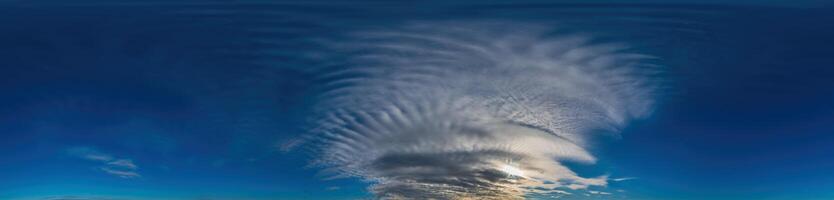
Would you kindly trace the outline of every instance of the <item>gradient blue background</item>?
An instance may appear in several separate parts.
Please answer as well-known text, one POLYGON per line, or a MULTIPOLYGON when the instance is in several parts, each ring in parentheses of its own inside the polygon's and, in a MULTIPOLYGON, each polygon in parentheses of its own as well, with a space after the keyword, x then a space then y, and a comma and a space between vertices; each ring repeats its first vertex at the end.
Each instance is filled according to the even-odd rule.
POLYGON ((365 27, 383 27, 410 20, 479 19, 564 22, 566 28, 598 33, 612 40, 628 42, 661 59, 668 71, 663 74, 666 88, 653 115, 631 124, 618 136, 598 138, 591 149, 601 162, 594 166, 575 165, 579 172, 591 175, 606 174, 636 179, 610 183, 622 199, 834 199, 834 47, 834 10, 823 2, 702 4, 619 3, 601 2, 590 4, 566 3, 401 3, 207 3, 195 1, 173 3, 89 2, 85 3, 0 1, 0 199, 39 199, 81 197, 97 199, 345 199, 368 198, 367 183, 352 179, 323 180, 314 168, 306 167, 310 158, 303 151, 281 152, 278 146, 302 133, 306 108, 311 104, 312 76, 303 69, 312 61, 300 59, 299 52, 319 48, 305 39, 365 27), (69 148, 89 148, 114 157, 133 160, 141 177, 126 179, 101 172, 100 163, 69 154, 69 148))

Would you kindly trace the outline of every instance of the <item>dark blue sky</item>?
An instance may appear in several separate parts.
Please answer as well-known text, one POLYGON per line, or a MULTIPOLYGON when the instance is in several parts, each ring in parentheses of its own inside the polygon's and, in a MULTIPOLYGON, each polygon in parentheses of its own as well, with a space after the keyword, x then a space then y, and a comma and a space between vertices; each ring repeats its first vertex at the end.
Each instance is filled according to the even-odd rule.
POLYGON ((596 188, 615 196, 576 195, 570 199, 834 199, 834 48, 834 12, 820 3, 714 4, 707 5, 642 3, 558 4, 339 4, 207 4, 196 2, 177 4, 55 4, 54 3, 0 2, 0 157, 0 199, 40 199, 82 197, 105 199, 351 199, 371 197, 367 183, 355 178, 328 180, 317 169, 308 165, 314 155, 304 150, 282 151, 279 146, 304 134, 310 109, 317 101, 316 75, 308 68, 322 64, 305 53, 323 49, 311 40, 340 38, 342 33, 369 28, 383 28, 414 20, 500 20, 533 23, 556 23, 567 32, 593 33, 605 40, 626 42, 657 58, 654 62, 663 66, 661 89, 651 115, 628 123, 620 133, 595 137, 589 150, 599 159, 595 165, 570 164, 580 175, 595 176, 603 174, 630 180, 611 181, 606 188, 596 188))
POLYGON ((832 167, 832 133, 834 119, 830 116, 834 108, 830 102, 834 101, 831 50, 824 46, 832 41, 833 27, 826 21, 832 21, 832 17, 821 12, 780 12, 772 11, 765 14, 728 18, 714 34, 713 43, 706 44, 696 58, 679 61, 681 74, 677 80, 679 95, 671 95, 652 118, 627 130, 623 139, 608 147, 626 163, 647 176, 656 176, 657 180, 641 179, 648 184, 659 188, 646 188, 646 192, 665 197, 687 196, 696 199, 831 199, 832 167), (699 63, 692 66, 688 62, 699 63))

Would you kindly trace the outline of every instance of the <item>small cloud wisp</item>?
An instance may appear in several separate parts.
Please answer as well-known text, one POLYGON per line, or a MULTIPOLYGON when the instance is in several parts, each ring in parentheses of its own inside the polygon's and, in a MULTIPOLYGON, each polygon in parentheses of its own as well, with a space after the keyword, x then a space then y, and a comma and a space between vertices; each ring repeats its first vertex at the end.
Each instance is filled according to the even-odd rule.
POLYGON ((128 159, 118 159, 108 154, 102 153, 94 148, 86 147, 75 147, 67 149, 69 155, 83 159, 100 163, 103 165, 96 168, 108 174, 116 176, 122 178, 138 178, 142 176, 136 172, 138 166, 134 164, 132 160, 128 159))

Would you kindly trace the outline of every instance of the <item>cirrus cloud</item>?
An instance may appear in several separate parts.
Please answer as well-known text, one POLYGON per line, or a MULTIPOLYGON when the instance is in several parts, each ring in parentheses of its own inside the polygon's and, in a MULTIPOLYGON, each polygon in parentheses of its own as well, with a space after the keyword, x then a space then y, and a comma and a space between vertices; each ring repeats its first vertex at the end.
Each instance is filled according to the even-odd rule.
POLYGON ((94 148, 88 147, 74 147, 66 150, 69 155, 98 163, 103 166, 96 167, 97 169, 108 174, 123 178, 137 178, 142 176, 135 171, 139 168, 131 159, 116 158, 109 154, 103 153, 94 148))

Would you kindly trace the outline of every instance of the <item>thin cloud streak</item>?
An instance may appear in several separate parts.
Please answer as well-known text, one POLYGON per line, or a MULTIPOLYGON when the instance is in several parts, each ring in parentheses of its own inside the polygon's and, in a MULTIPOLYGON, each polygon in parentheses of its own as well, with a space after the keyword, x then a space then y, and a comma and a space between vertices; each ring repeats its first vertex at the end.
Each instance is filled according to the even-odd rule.
POLYGON ((118 169, 110 167, 101 167, 100 169, 105 172, 112 175, 123 178, 136 178, 141 177, 139 174, 133 171, 118 169))
POLYGON ((627 181, 637 179, 636 177, 625 177, 623 178, 615 178, 610 180, 617 182, 623 181, 627 181))
POLYGON ((106 163, 109 165, 120 167, 128 169, 135 169, 139 168, 131 161, 133 160, 125 159, 120 159, 118 160, 113 161, 106 163))
POLYGON ((137 171, 138 167, 131 159, 119 159, 90 147, 74 147, 66 150, 69 155, 79 158, 100 163, 102 166, 96 168, 108 174, 127 179, 142 177, 137 171))

